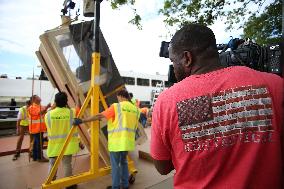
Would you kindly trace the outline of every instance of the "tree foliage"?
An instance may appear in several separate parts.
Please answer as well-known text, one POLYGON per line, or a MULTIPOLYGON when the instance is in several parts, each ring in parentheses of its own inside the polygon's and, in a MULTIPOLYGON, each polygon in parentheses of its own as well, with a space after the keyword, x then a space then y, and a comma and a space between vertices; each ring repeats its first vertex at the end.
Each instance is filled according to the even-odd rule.
POLYGON ((242 37, 253 37, 254 40, 259 44, 267 44, 271 43, 280 42, 281 38, 281 28, 282 14, 281 16, 282 7, 281 2, 278 0, 269 5, 266 9, 261 15, 257 16, 254 13, 247 21, 244 26, 244 36, 242 37))
MULTIPOLYGON (((281 35, 281 21, 282 15, 281 4, 281 0, 164 0, 163 6, 158 12, 165 17, 164 22, 170 26, 180 26, 189 23, 200 23, 208 25, 211 25, 217 21, 223 20, 227 26, 226 30, 239 29, 244 29, 244 36, 255 40, 262 45, 271 41, 279 40, 279 36, 281 35), (266 7, 263 5, 268 3, 266 7)), ((117 8, 123 5, 128 5, 135 6, 135 0, 110 0, 113 8, 117 8)), ((137 13, 135 8, 134 10, 134 17, 130 22, 137 25, 141 28, 140 21, 141 23, 141 18, 137 13)))
POLYGON ((141 16, 138 14, 137 13, 136 9, 134 8, 133 7, 135 3, 135 0, 110 0, 111 5, 112 9, 117 9, 121 6, 123 5, 127 5, 131 7, 133 11, 134 15, 132 19, 128 22, 130 23, 137 26, 139 28, 137 29, 142 29, 141 20, 141 16))

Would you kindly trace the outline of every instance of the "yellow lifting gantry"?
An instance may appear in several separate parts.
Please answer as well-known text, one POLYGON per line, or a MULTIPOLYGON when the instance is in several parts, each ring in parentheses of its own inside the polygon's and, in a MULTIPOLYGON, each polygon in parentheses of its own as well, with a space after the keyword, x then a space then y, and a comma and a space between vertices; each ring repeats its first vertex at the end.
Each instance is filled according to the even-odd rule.
MULTIPOLYGON (((92 121, 91 124, 91 133, 90 156, 90 169, 88 172, 80 173, 80 174, 55 180, 53 181, 58 166, 62 159, 65 151, 72 137, 76 127, 73 126, 68 135, 59 155, 56 159, 55 163, 46 181, 42 185, 42 189, 57 189, 65 187, 92 180, 96 178, 110 174, 111 169, 110 165, 99 169, 99 131, 100 127, 99 125, 99 121, 92 121)), ((95 50, 92 54, 91 80, 91 85, 86 98, 79 113, 78 117, 81 117, 85 111, 89 103, 91 103, 91 115, 99 114, 99 104, 100 99, 105 110, 107 106, 105 99, 98 83, 100 74, 100 62, 99 39, 99 33, 100 11, 100 4, 102 0, 95 0, 95 27, 94 31, 95 41, 95 50)), ((128 163, 129 171, 132 177, 137 173, 137 171, 132 160, 128 156, 128 163)))

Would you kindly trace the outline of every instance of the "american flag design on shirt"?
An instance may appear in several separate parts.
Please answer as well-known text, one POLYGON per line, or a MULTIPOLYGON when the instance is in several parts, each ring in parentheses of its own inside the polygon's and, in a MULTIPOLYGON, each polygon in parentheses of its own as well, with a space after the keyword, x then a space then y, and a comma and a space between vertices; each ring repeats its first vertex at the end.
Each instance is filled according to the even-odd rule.
MULTIPOLYGON (((234 135, 241 135, 250 132, 273 132, 272 121, 273 112, 272 109, 272 101, 268 89, 264 86, 246 86, 230 89, 209 95, 200 96, 184 100, 177 103, 178 125, 181 131, 181 135, 182 139, 185 144, 201 142, 202 141, 222 138, 234 135)), ((256 138, 256 136, 250 136, 252 137, 256 138)), ((241 138, 236 140, 242 140, 241 138)))

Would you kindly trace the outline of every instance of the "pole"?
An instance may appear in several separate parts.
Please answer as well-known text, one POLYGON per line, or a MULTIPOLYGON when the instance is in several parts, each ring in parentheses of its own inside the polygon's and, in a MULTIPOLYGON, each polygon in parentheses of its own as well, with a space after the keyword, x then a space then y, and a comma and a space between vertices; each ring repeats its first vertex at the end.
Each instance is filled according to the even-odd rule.
MULTIPOLYGON (((28 134, 30 135, 30 139, 29 152, 29 161, 30 163, 31 153, 32 155, 33 145, 34 139, 32 134, 28 134)), ((34 89, 34 67, 33 69, 32 84, 32 98, 30 100, 32 101, 30 102, 32 106, 33 101, 34 89)), ((32 118, 30 115, 30 121, 29 125, 33 124, 32 123, 32 118)))
MULTIPOLYGON (((43 135, 42 128, 42 124, 44 120, 43 121, 41 111, 42 111, 41 107, 41 103, 40 106, 40 131, 39 135, 40 133, 39 139, 40 137, 40 149, 39 147, 40 153, 40 159, 43 160, 43 135)), ((39 77, 40 87, 40 99, 41 97, 41 81, 39 77)))
POLYGON ((94 28, 94 35, 95 43, 94 52, 100 53, 98 52, 100 52, 99 45, 99 37, 100 25, 99 27, 100 23, 100 6, 101 0, 94 0, 95 2, 95 13, 94 28))
MULTIPOLYGON (((100 59, 99 38, 99 34, 100 28, 99 30, 100 16, 100 6, 101 0, 95 0, 95 10, 94 31, 94 36, 95 42, 94 51, 92 54, 92 60, 91 81, 91 86, 92 90, 91 101, 91 115, 95 115, 99 113, 99 86, 98 81, 100 74, 100 59)), ((99 121, 94 121, 92 122, 91 123, 91 143, 90 147, 91 151, 91 157, 93 157, 90 161, 90 172, 93 173, 98 173, 99 169, 99 121)))

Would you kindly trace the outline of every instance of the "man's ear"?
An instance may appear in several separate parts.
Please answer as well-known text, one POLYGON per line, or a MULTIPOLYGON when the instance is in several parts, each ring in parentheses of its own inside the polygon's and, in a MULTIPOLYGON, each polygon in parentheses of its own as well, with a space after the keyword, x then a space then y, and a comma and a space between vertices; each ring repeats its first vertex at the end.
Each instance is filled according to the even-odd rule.
POLYGON ((189 67, 192 63, 193 60, 192 53, 188 51, 184 51, 183 54, 184 52, 184 65, 185 67, 189 67))

